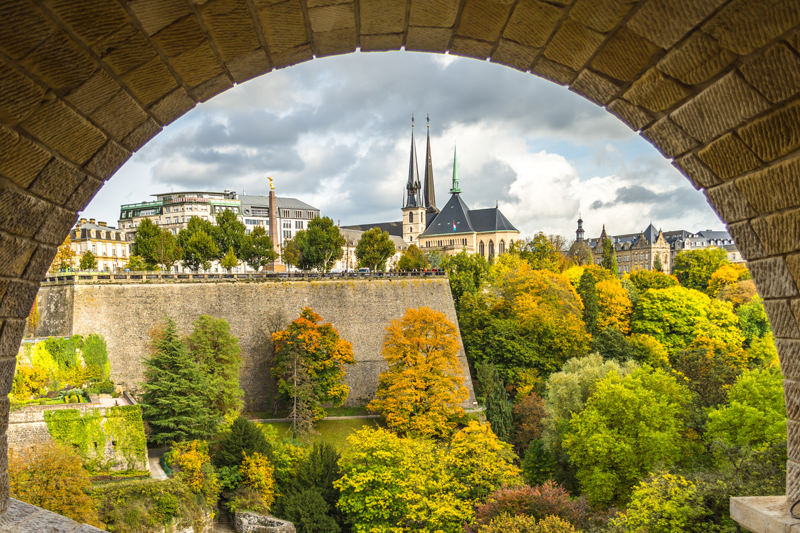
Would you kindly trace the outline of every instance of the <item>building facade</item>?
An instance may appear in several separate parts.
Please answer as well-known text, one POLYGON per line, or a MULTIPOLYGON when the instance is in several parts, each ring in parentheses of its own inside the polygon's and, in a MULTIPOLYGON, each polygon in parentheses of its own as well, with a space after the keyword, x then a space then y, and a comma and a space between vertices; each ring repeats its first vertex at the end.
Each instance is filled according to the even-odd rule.
POLYGON ((81 258, 88 250, 95 256, 97 264, 97 270, 111 272, 124 269, 130 255, 130 245, 125 231, 108 226, 106 222, 91 219, 81 218, 70 232, 71 249, 75 254, 73 261, 73 267, 78 267, 81 258))

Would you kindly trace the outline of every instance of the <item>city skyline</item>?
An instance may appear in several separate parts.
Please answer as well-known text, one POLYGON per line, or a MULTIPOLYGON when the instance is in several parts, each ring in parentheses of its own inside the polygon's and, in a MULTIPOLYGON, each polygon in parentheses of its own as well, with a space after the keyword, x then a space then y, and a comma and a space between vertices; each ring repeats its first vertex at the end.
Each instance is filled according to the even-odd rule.
POLYGON ((151 194, 183 190, 232 190, 248 194, 266 194, 268 174, 273 176, 280 196, 292 196, 321 208, 322 214, 345 224, 396 220, 406 181, 411 112, 417 116, 418 143, 424 132, 426 112, 430 116, 437 203, 446 203, 454 146, 458 145, 459 167, 464 199, 474 208, 499 206, 527 237, 538 231, 573 237, 578 212, 583 216, 587 235, 597 235, 604 223, 612 233, 638 232, 650 221, 665 229, 699 230, 724 227, 699 192, 651 146, 605 110, 553 83, 501 66, 464 58, 400 52, 384 54, 355 54, 313 61, 252 80, 201 105, 174 123, 141 150, 103 188, 81 215, 116 224, 120 204, 147 200, 151 194), (394 67, 375 71, 375 60, 394 67))

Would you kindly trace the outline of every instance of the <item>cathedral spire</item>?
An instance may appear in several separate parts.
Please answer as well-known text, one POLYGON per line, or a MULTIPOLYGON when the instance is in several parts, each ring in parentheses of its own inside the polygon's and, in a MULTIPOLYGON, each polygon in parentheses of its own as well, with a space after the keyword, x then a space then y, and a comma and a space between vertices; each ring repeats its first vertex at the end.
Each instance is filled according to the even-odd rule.
POLYGON ((414 132, 414 118, 412 113, 411 124, 412 131, 411 140, 411 146, 408 181, 406 188, 407 190, 404 208, 418 207, 422 207, 421 186, 419 179, 417 159, 414 132))
POLYGON ((435 200, 435 193, 432 162, 430 135, 430 120, 428 115, 426 115, 427 137, 426 162, 424 180, 424 206, 430 211, 438 211, 435 200))
POLYGON ((457 162, 456 149, 454 146, 453 176, 452 177, 452 186, 450 190, 450 194, 461 193, 457 172, 457 162))

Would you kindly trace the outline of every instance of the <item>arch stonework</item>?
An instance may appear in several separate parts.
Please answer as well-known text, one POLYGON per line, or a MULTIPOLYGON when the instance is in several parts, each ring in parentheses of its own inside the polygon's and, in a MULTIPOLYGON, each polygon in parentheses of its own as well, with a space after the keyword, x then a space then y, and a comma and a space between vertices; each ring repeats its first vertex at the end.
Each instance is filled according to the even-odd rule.
MULTIPOLYGON (((444 52, 500 63, 561 84, 608 110, 648 140, 701 190, 727 225, 750 268, 774 329, 786 383, 788 442, 787 497, 800 499, 800 152, 800 2, 793 0, 384 0, 11 0, 0 3, 0 200, 0 420, 0 430, 5 433, 15 358, 24 324, 41 279, 79 211, 126 160, 169 123, 207 99, 255 76, 317 57, 361 51, 406 50, 444 52)), ((9 499, 4 435, 0 450, 0 511, 9 499)))

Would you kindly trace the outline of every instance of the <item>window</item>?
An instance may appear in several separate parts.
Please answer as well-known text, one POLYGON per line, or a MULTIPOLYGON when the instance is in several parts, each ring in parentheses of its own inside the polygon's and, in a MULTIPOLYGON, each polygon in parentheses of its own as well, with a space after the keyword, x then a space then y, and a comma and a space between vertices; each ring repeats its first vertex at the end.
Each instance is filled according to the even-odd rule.
POLYGON ((491 261, 494 257, 494 243, 491 239, 489 242, 489 260, 491 261))
POLYGON ((479 255, 483 257, 485 257, 485 247, 483 242, 482 240, 479 244, 479 255))
POLYGON ((283 236, 284 240, 287 240, 291 239, 292 235, 291 231, 288 231, 284 230, 283 232, 283 236))
POLYGON ((291 229, 292 225, 291 220, 286 220, 284 221, 283 222, 282 227, 285 229, 291 229))
POLYGON ((298 211, 300 210, 296 211, 295 212, 295 218, 302 218, 302 211, 298 211))
POLYGON ((413 223, 413 212, 409 212, 409 223, 413 223))
POLYGON ((296 220, 295 223, 295 229, 299 229, 302 230, 303 228, 303 221, 301 220, 296 220))
POLYGON ((499 242, 498 249, 498 254, 500 255, 505 253, 505 244, 504 240, 502 240, 499 242))

